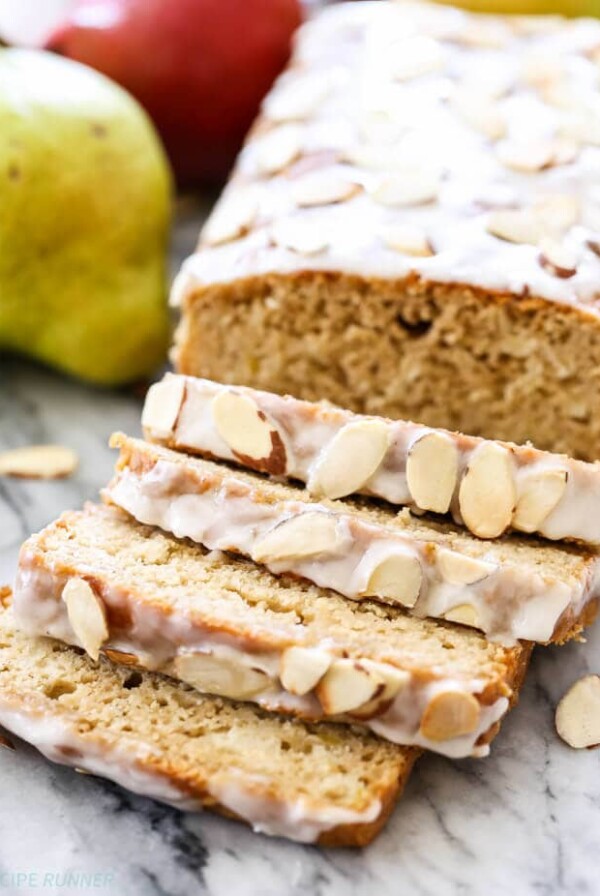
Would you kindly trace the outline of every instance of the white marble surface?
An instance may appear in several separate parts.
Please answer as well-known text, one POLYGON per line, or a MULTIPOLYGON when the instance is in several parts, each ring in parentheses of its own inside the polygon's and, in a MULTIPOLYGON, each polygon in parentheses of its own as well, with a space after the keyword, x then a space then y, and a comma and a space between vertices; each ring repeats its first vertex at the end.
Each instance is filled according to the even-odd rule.
MULTIPOLYGON (((586 643, 538 651, 520 704, 509 718, 488 760, 455 762, 427 756, 418 765, 404 797, 384 834, 366 851, 321 851, 255 835, 238 824, 206 815, 189 816, 121 791, 115 785, 51 765, 21 743, 16 753, 0 749, 0 894, 97 892, 109 896, 189 896, 202 893, 214 896, 448 896, 548 896, 556 894, 598 894, 600 885, 600 752, 573 752, 559 742, 553 728, 553 707, 570 682, 587 671, 600 671, 600 631, 597 626, 586 643), (71 886, 63 876, 72 872, 71 886)), ((11 582, 20 541, 66 509, 93 497, 109 476, 113 459, 105 443, 114 428, 138 433, 141 400, 131 394, 94 391, 19 360, 0 357, 0 448, 53 440, 76 447, 81 457, 81 468, 71 480, 49 483, 0 479, 0 583, 11 582)), ((192 245, 198 224, 194 212, 187 206, 174 259, 192 245)))

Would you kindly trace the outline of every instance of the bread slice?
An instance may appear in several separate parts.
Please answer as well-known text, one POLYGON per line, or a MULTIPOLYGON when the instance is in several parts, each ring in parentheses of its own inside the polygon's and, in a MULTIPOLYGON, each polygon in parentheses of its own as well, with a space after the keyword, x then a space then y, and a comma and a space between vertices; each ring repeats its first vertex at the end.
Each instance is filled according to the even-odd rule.
POLYGON ((555 546, 523 539, 506 538, 487 544, 451 526, 420 521, 406 511, 398 516, 393 510, 349 501, 318 501, 302 490, 116 433, 110 444, 121 449, 116 475, 103 494, 106 499, 128 512, 139 522, 160 527, 178 537, 187 537, 211 549, 232 551, 264 564, 274 573, 292 573, 358 601, 371 596, 393 605, 404 606, 416 615, 450 619, 481 629, 488 637, 512 644, 518 639, 559 642, 578 635, 584 625, 595 617, 600 593, 600 561, 597 552, 588 548, 555 546))
POLYGON ((424 2, 334 3, 300 30, 291 64, 263 104, 262 114, 240 156, 233 178, 203 232, 198 250, 185 264, 172 293, 183 313, 173 357, 179 372, 316 400, 325 398, 357 412, 416 420, 428 425, 524 443, 588 459, 600 458, 600 201, 595 190, 600 153, 597 126, 599 21, 591 19, 489 17, 424 2))
POLYGON ((383 499, 393 504, 449 515, 480 538, 496 538, 509 529, 538 534, 553 540, 568 539, 597 545, 600 540, 600 463, 592 464, 538 450, 529 445, 495 442, 403 421, 359 415, 323 402, 312 403, 244 387, 232 387, 201 379, 168 374, 148 391, 143 416, 146 438, 169 447, 238 463, 257 471, 301 481, 314 496, 335 499, 357 493, 383 499))
POLYGON ((37 747, 48 759, 112 780, 134 792, 189 810, 208 809, 245 822, 260 832, 327 846, 364 846, 382 829, 403 789, 419 751, 386 743, 364 731, 325 723, 315 725, 271 715, 254 706, 202 695, 185 685, 148 672, 133 671, 102 658, 97 665, 79 651, 46 638, 28 638, 17 631, 5 597, 0 613, 0 725, 37 747))
POLYGON ((363 724, 395 743, 423 746, 449 756, 484 755, 528 662, 530 644, 507 647, 489 643, 474 630, 409 616, 401 610, 366 601, 357 603, 290 577, 277 577, 246 560, 211 551, 140 525, 116 508, 91 506, 82 512, 70 512, 25 543, 21 551, 15 596, 16 619, 29 633, 49 635, 80 646, 96 658, 101 648, 113 659, 157 670, 181 679, 205 692, 256 702, 266 708, 316 720, 326 717, 363 724))

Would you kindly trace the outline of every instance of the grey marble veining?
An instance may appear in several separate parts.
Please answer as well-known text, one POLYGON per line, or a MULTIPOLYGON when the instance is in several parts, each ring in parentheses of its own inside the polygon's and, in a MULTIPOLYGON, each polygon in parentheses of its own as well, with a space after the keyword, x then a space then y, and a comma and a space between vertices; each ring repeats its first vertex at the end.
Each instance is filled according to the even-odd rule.
MULTIPOLYGON (((207 814, 188 816, 130 794, 109 783, 49 764, 31 749, 19 743, 17 753, 0 750, 0 894, 97 892, 109 896, 190 896, 197 893, 213 896, 441 896, 543 896, 600 894, 600 752, 570 750, 558 741, 553 728, 554 707, 569 683, 588 671, 600 671, 600 629, 590 631, 587 643, 537 651, 520 704, 506 722, 488 760, 454 762, 428 756, 420 762, 387 830, 365 851, 321 851, 253 834, 242 826, 207 814)), ((0 359, 0 448, 45 441, 71 445, 80 453, 81 467, 72 479, 50 483, 0 479, 0 583, 11 582, 20 541, 67 508, 81 506, 108 480, 114 459, 106 441, 113 429, 138 433, 141 399, 130 392, 94 391, 17 359, 0 359)), ((194 244, 198 223, 195 205, 182 205, 173 263, 194 244)))

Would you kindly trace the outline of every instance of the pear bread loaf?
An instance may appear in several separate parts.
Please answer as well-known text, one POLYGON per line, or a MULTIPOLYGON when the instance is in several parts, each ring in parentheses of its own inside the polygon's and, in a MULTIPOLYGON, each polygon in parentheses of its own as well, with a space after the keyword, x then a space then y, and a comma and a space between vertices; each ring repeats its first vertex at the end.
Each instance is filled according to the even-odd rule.
POLYGON ((367 601, 357 603, 288 576, 277 577, 249 561, 173 538, 153 528, 141 526, 117 508, 89 505, 83 512, 69 512, 22 545, 14 601, 17 621, 29 634, 50 636, 83 648, 95 659, 102 649, 109 658, 169 674, 207 693, 255 702, 269 710, 297 715, 312 721, 327 718, 365 725, 389 741, 428 748, 448 756, 485 755, 526 669, 532 646, 526 642, 507 647, 491 643, 473 629, 410 616, 402 610, 367 601))
POLYGON ((537 446, 590 460, 600 456, 600 131, 598 66, 600 22, 592 19, 479 15, 438 4, 381 1, 332 5, 300 28, 292 61, 262 105, 262 113, 240 155, 231 181, 204 229, 197 252, 184 264, 171 296, 182 312, 173 358, 179 372, 315 400, 326 399, 361 413, 417 420, 426 425, 537 446))
POLYGON ((239 386, 234 387, 201 379, 170 374, 150 388, 146 398, 142 421, 147 438, 174 448, 235 462, 273 476, 286 476, 304 482, 312 495, 334 499, 358 493, 419 510, 452 515, 454 520, 482 539, 495 538, 510 529, 542 535, 552 540, 574 540, 592 544, 600 544, 600 463, 589 463, 519 445, 481 439, 404 421, 355 414, 323 402, 313 403, 239 386))
POLYGON ((382 828, 404 786, 419 751, 389 744, 363 731, 326 723, 314 725, 269 714, 256 707, 207 696, 159 675, 115 664, 103 658, 96 664, 80 651, 46 638, 27 638, 16 629, 6 597, 0 609, 0 726, 33 744, 49 759, 114 781, 132 791, 187 810, 208 809, 243 821, 259 832, 330 846, 362 846, 370 842, 382 828))
MULTIPOLYGON (((302 489, 166 448, 116 433, 110 443, 121 450, 115 476, 103 493, 104 499, 130 513, 139 523, 157 526, 179 538, 188 538, 210 549, 235 552, 264 565, 275 574, 292 573, 354 600, 372 598, 405 608, 415 615, 443 618, 481 629, 489 638, 512 644, 518 639, 559 642, 576 636, 596 614, 600 592, 600 555, 590 548, 541 542, 508 536, 489 543, 476 539, 451 524, 413 517, 408 511, 345 500, 317 500, 302 489)), ((340 473, 345 463, 353 470, 349 457, 340 461, 340 473)))

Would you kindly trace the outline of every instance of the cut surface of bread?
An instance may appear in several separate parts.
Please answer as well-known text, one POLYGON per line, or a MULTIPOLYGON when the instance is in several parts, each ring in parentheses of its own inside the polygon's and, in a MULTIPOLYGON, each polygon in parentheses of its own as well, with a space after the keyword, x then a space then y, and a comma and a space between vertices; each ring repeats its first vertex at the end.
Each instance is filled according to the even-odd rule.
POLYGON ((419 750, 393 746, 363 731, 326 723, 315 725, 271 715, 256 707, 207 696, 161 676, 116 665, 103 658, 96 664, 80 651, 46 638, 28 638, 15 629, 11 611, 6 605, 0 609, 0 725, 34 745, 51 760, 110 779, 135 792, 191 811, 206 808, 244 821, 261 832, 324 845, 364 846, 371 841, 383 826, 403 788, 419 750))
POLYGON ((355 600, 374 597, 391 605, 403 606, 418 616, 445 618, 481 629, 489 637, 511 644, 520 639, 544 642, 575 637, 596 613, 600 584, 600 566, 597 551, 578 547, 564 547, 527 539, 505 538, 488 543, 471 537, 453 525, 418 519, 406 512, 399 515, 391 508, 349 501, 316 500, 304 490, 117 433, 110 443, 121 450, 115 477, 104 492, 104 498, 128 512, 140 523, 156 526, 180 538, 187 537, 212 550, 227 550, 254 559, 275 573, 292 573, 355 600))
POLYGON ((591 460, 600 457, 599 204, 593 175, 600 155, 594 110, 598 101, 597 58, 600 26, 596 20, 493 18, 423 3, 337 3, 312 20, 300 32, 293 59, 267 99, 229 185, 204 230, 198 251, 183 267, 172 296, 183 312, 173 355, 178 371, 316 400, 325 398, 358 412, 413 419, 429 425, 538 446, 591 460))
POLYGON ((246 387, 234 386, 169 373, 148 391, 142 420, 147 438, 167 446, 234 462, 257 471, 301 481, 314 496, 335 499, 357 493, 383 499, 389 503, 448 515, 480 538, 493 539, 512 529, 529 534, 536 533, 553 540, 575 540, 594 545, 600 543, 600 464, 592 464, 522 445, 486 440, 399 420, 354 414, 325 402, 310 402, 246 387))
POLYGON ((368 601, 357 603, 288 576, 276 576, 249 561, 183 541, 137 523, 117 508, 89 506, 82 512, 70 512, 25 543, 21 551, 14 605, 19 623, 30 633, 46 634, 85 648, 94 657, 101 649, 123 661, 156 669, 186 681, 203 691, 256 702, 273 711, 287 712, 311 719, 330 717, 348 722, 358 721, 393 742, 422 746, 451 756, 484 755, 527 664, 531 649, 528 643, 507 647, 490 643, 475 630, 411 616, 400 610, 368 601))

